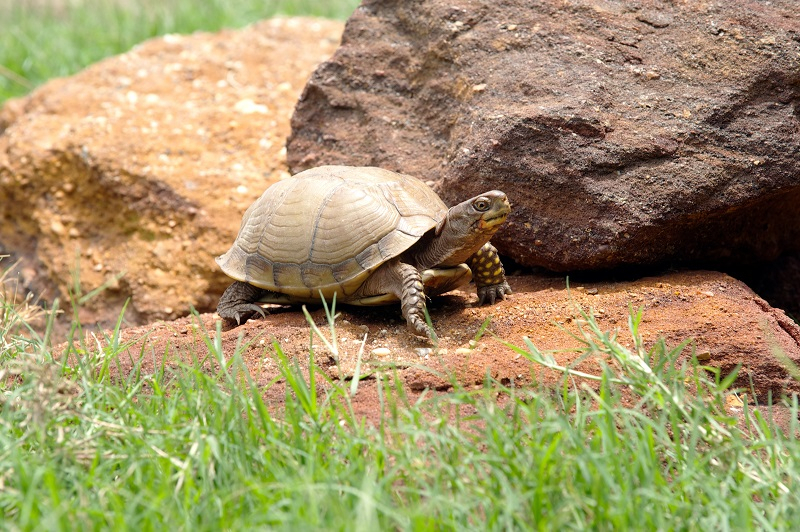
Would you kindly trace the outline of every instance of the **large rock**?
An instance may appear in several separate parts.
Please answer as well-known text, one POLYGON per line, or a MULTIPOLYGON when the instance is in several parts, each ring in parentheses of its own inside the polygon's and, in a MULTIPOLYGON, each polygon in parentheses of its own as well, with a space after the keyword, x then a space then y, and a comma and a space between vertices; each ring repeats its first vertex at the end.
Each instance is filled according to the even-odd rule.
POLYGON ((782 252, 800 251, 800 29, 796 0, 707 2, 560 0, 521 1, 435 0, 412 2, 366 0, 348 22, 339 51, 313 74, 293 117, 288 159, 293 172, 323 163, 373 164, 436 181, 446 201, 453 203, 493 187, 506 191, 515 207, 511 219, 494 240, 501 251, 522 263, 560 271, 661 263, 702 261, 723 268, 737 263, 773 260, 782 252))
POLYGON ((110 287, 84 306, 85 318, 115 318, 126 298, 132 298, 126 317, 132 324, 187 313, 190 305, 202 310, 213 309, 222 290, 230 282, 214 263, 214 256, 223 253, 234 240, 244 210, 271 183, 287 174, 284 143, 289 131, 289 119, 298 95, 316 65, 333 53, 343 28, 340 22, 306 19, 274 19, 238 31, 166 37, 149 41, 124 54, 101 62, 72 77, 49 82, 27 98, 10 102, 0 114, 0 252, 24 259, 20 269, 26 286, 47 300, 67 294, 77 271, 83 294, 109 281, 110 287))

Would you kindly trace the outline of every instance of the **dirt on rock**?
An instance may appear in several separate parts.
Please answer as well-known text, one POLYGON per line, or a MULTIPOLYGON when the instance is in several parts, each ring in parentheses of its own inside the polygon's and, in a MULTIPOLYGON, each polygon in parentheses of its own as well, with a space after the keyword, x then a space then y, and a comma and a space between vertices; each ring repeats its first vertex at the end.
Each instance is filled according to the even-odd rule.
MULTIPOLYGON (((693 271, 623 282, 572 283, 568 289, 563 277, 512 276, 508 279, 516 293, 494 306, 474 307, 475 294, 458 291, 432 300, 428 307, 439 338, 437 346, 408 332, 397 307, 373 308, 340 306, 337 310, 338 359, 334 358, 317 337, 313 339, 315 363, 337 382, 353 379, 363 343, 359 391, 354 400, 356 412, 374 420, 379 413, 375 376, 396 373, 409 392, 448 391, 454 379, 467 388, 482 386, 488 376, 504 384, 527 385, 535 381, 550 385, 560 382, 561 374, 536 365, 504 343, 525 348, 526 337, 540 350, 551 352, 562 366, 575 362, 582 344, 574 337, 582 322, 581 309, 595 315, 600 329, 616 333, 622 346, 634 348, 628 328, 629 306, 644 309, 640 332, 646 349, 662 337, 669 348, 691 339, 681 358, 687 359, 693 351, 704 364, 719 368, 724 375, 741 366, 736 384, 762 403, 785 392, 800 392, 800 383, 790 378, 774 352, 779 352, 800 365, 800 328, 781 311, 772 308, 741 283, 719 272, 693 271), (486 333, 476 339, 486 319, 491 321, 486 333)), ((123 373, 138 365, 146 374, 163 364, 169 367, 209 355, 204 334, 219 342, 226 361, 239 352, 250 374, 274 407, 280 408, 285 398, 285 384, 280 373, 273 342, 307 374, 312 337, 310 327, 299 308, 274 307, 265 319, 251 320, 236 328, 222 323, 221 336, 216 339, 217 315, 207 314, 121 330, 119 341, 128 349, 119 359, 123 373)), ((324 309, 310 308, 312 320, 326 336, 330 336, 324 309)), ((584 371, 599 373, 599 361, 590 357, 577 366, 584 371)))

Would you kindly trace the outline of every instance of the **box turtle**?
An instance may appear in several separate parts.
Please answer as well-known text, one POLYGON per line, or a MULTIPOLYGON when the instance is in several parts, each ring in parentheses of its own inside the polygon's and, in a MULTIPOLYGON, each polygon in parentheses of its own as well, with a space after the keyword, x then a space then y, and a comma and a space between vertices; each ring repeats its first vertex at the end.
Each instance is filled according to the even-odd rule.
POLYGON ((511 211, 505 193, 492 190, 448 209, 436 193, 419 179, 374 167, 323 166, 304 171, 269 187, 246 211, 237 237, 231 249, 215 260, 226 274, 236 280, 222 295, 216 311, 222 318, 239 323, 256 313, 266 315, 259 302, 284 304, 318 302, 321 297, 355 305, 380 305, 400 301, 403 316, 411 330, 423 336, 431 335, 424 318, 426 296, 441 294, 475 280, 480 304, 493 303, 511 293, 497 250, 488 242, 511 211))

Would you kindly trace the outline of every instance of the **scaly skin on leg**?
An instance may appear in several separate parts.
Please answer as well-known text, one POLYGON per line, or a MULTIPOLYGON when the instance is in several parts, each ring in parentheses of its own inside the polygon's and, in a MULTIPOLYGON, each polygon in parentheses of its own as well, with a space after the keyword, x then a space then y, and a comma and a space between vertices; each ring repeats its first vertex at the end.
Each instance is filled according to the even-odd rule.
POLYGON ((432 332, 425 321, 424 314, 426 309, 424 287, 419 271, 413 266, 403 263, 398 263, 395 269, 395 271, 402 285, 402 293, 400 294, 402 315, 406 319, 408 327, 421 336, 432 337, 432 332))
POLYGON ((496 250, 490 243, 486 243, 481 249, 467 260, 467 264, 471 269, 473 273, 473 278, 476 283, 479 300, 479 305, 486 303, 493 304, 498 300, 503 300, 505 296, 512 293, 512 291, 506 280, 504 269, 496 250))
POLYGON ((385 263, 372 274, 352 297, 352 301, 388 294, 393 294, 400 300, 402 314, 406 321, 408 326, 414 333, 431 338, 434 334, 428 327, 424 317, 426 306, 426 297, 421 274, 415 266, 402 262, 398 258, 385 263))
POLYGON ((254 286, 244 282, 236 281, 227 288, 220 299, 217 308, 217 313, 223 318, 240 324, 257 313, 264 317, 266 316, 266 311, 260 306, 255 303, 268 291, 254 286))

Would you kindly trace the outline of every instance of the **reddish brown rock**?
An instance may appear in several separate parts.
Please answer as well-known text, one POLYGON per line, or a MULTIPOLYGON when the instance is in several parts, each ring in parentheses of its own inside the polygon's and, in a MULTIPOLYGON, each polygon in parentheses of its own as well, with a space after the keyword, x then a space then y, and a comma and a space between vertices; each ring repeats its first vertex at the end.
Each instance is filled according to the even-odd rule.
POLYGON ((673 262, 712 264, 724 268, 745 262, 774 260, 780 253, 800 250, 800 33, 795 0, 674 3, 656 0, 612 4, 595 0, 516 2, 473 0, 407 2, 366 0, 347 23, 342 47, 314 73, 295 112, 287 155, 293 172, 319 164, 373 164, 436 181, 446 202, 453 203, 492 187, 506 191, 515 207, 508 224, 494 239, 499 249, 519 262, 561 271, 673 262))
POLYGON ((110 288, 88 302, 82 312, 83 319, 115 320, 125 299, 132 298, 126 315, 129 324, 186 314, 191 306, 209 311, 230 280, 217 268, 213 258, 231 245, 246 207, 271 183, 287 174, 283 144, 289 131, 289 118, 299 93, 315 66, 335 51, 342 28, 340 22, 308 19, 272 19, 238 31, 166 37, 145 42, 127 53, 101 62, 72 77, 49 82, 29 97, 7 103, 0 115, 0 252, 24 259, 19 269, 26 287, 48 300, 63 297, 74 286, 73 272, 78 272, 82 294, 109 282, 110 288))
MULTIPOLYGON (((644 310, 639 330, 646 350, 662 337, 670 349, 686 339, 692 340, 681 356, 684 361, 694 350, 706 365, 720 368, 723 375, 742 365, 736 385, 749 392, 751 382, 762 405, 771 393, 774 399, 787 391, 800 393, 800 383, 790 378, 775 353, 781 353, 800 365, 800 328, 781 311, 770 307, 739 281, 717 272, 687 272, 629 282, 579 284, 573 281, 568 291, 564 279, 514 275, 509 280, 516 292, 509 299, 491 307, 473 307, 474 294, 462 292, 434 299, 428 309, 440 339, 438 352, 425 341, 410 335, 397 307, 338 307, 337 331, 340 351, 337 364, 319 339, 314 339, 316 362, 334 379, 348 379, 354 375, 362 342, 365 338, 360 375, 373 374, 383 368, 398 368, 396 373, 412 394, 426 389, 447 390, 451 385, 450 375, 466 387, 481 386, 487 376, 504 383, 529 384, 535 379, 549 385, 560 382, 560 374, 543 370, 504 344, 503 340, 524 348, 526 336, 542 351, 551 351, 561 365, 575 361, 581 344, 573 337, 581 322, 580 308, 594 313, 602 330, 617 332, 620 343, 633 350, 633 341, 628 330, 628 304, 644 310), (474 341, 483 322, 492 317, 488 333, 474 341)), ((222 328, 220 343, 226 361, 239 351, 254 381, 262 386, 278 381, 264 392, 275 407, 286 398, 272 342, 277 341, 286 355, 307 372, 310 332, 302 313, 298 308, 274 311, 264 319, 252 320, 237 328, 222 328)), ((206 358, 209 351, 202 334, 216 335, 215 315, 206 314, 122 331, 120 342, 131 342, 129 356, 118 357, 123 371, 140 362, 143 374, 161 367, 164 355, 169 357, 166 365, 206 358)), ((374 377, 362 381, 353 403, 356 412, 373 418, 380 413, 374 377)), ((312 319, 329 336, 323 310, 311 308, 312 319)), ((579 368, 596 374, 599 370, 599 360, 590 358, 579 368)))

